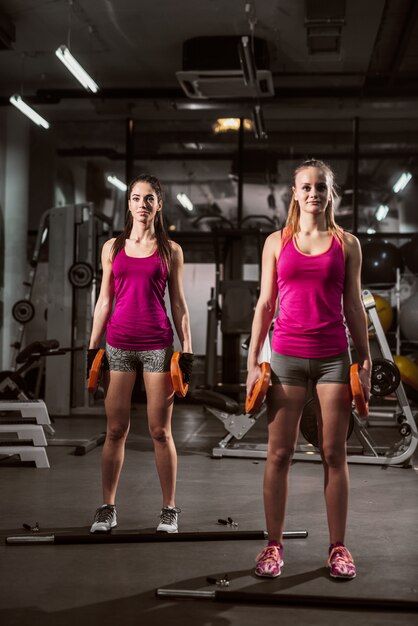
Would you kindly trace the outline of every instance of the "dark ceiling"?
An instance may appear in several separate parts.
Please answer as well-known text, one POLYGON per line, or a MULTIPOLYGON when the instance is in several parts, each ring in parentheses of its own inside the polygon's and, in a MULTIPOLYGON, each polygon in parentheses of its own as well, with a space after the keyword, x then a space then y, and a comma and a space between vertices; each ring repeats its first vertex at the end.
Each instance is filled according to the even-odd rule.
MULTIPOLYGON (((252 118, 255 105, 260 105, 268 138, 258 140, 252 132, 245 133, 245 146, 252 163, 268 172, 269 158, 296 159, 314 154, 326 158, 349 159, 353 152, 353 125, 358 124, 362 156, 371 159, 365 175, 378 169, 375 162, 401 153, 409 163, 415 162, 418 151, 418 3, 414 0, 167 0, 72 0, 2 0, 0 12, 0 105, 8 107, 11 93, 19 93, 51 123, 51 131, 58 154, 68 157, 96 158, 112 164, 113 169, 123 174, 128 151, 133 160, 187 161, 212 160, 211 173, 214 179, 221 159, 233 160, 237 150, 237 134, 214 135, 212 128, 215 118, 229 116, 252 118), (210 98, 188 98, 175 73, 190 68, 201 77, 204 69, 234 70, 238 56, 225 47, 222 39, 248 35, 264 41, 268 57, 257 61, 257 69, 270 70, 274 92, 268 96, 244 88, 240 77, 224 81, 210 98), (99 85, 100 90, 95 96, 83 90, 53 54, 60 44, 66 44, 99 85), (209 42, 202 40, 192 49, 184 43, 195 38, 212 37, 209 42), (129 119, 133 130, 130 145, 127 141, 129 119)), ((350 167, 341 165, 345 185, 350 187, 350 167)), ((185 174, 174 169, 166 177, 178 178, 185 174)))

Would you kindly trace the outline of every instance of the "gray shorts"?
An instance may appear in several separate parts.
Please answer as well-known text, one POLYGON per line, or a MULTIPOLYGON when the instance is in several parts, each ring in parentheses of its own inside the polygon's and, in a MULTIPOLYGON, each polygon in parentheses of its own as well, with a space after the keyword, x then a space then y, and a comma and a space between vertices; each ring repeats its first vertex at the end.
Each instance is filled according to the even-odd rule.
POLYGON ((272 351, 271 362, 271 379, 273 384, 281 384, 306 387, 310 381, 315 384, 336 383, 348 384, 350 379, 350 361, 348 351, 332 357, 318 358, 303 358, 283 355, 276 352, 272 351))
POLYGON ((170 371, 170 364, 174 349, 172 345, 168 347, 161 349, 140 351, 115 348, 106 343, 106 355, 109 365, 110 371, 131 372, 135 372, 142 368, 144 372, 160 373, 170 371))

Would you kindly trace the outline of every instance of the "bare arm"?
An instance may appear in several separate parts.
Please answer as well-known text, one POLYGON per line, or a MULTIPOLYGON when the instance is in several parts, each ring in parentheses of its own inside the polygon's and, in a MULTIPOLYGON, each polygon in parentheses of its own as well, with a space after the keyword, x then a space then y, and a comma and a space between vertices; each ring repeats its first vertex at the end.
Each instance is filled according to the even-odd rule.
POLYGON ((90 349, 98 348, 108 320, 111 314, 112 310, 114 294, 114 283, 112 271, 111 250, 114 239, 110 239, 103 245, 101 259, 103 273, 99 296, 94 310, 92 330, 89 346, 90 349))
POLYGON ((263 249, 262 262, 262 270, 260 294, 256 307, 253 320, 251 334, 251 341, 249 349, 247 365, 248 370, 247 383, 247 395, 250 395, 257 379, 260 375, 258 362, 258 358, 273 319, 276 310, 278 293, 277 287, 276 264, 281 245, 281 232, 275 232, 267 238, 263 249))
POLYGON ((171 309, 173 320, 180 343, 182 347, 182 352, 192 353, 192 341, 191 337, 189 313, 184 294, 183 283, 183 268, 184 262, 182 248, 176 243, 172 242, 173 254, 172 265, 168 282, 168 286, 170 299, 171 309))
POLYGON ((361 265, 362 257, 360 244, 357 238, 350 234, 345 233, 346 269, 345 285, 343 299, 343 304, 344 314, 350 334, 358 354, 360 368, 360 376, 363 387, 368 400, 370 388, 371 360, 368 336, 368 330, 367 317, 361 297, 361 265))

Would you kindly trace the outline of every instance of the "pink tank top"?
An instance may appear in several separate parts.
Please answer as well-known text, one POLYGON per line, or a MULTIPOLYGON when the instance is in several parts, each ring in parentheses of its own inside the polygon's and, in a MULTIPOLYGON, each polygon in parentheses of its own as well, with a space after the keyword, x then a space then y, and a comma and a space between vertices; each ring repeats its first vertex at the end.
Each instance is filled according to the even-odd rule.
POLYGON ((275 322, 272 340, 272 349, 280 354, 305 358, 318 358, 335 356, 346 351, 348 347, 347 336, 343 320, 342 303, 345 274, 345 261, 343 247, 336 237, 332 237, 328 250, 318 255, 307 255, 297 249, 292 239, 282 248, 277 263, 277 282, 279 294, 279 313, 275 322))
POLYGON ((157 251, 149 257, 141 258, 129 257, 123 249, 115 256, 112 266, 115 288, 115 307, 107 326, 106 342, 116 348, 127 350, 148 350, 161 349, 167 347, 173 343, 173 331, 167 315, 164 299, 168 276, 167 270, 157 251))

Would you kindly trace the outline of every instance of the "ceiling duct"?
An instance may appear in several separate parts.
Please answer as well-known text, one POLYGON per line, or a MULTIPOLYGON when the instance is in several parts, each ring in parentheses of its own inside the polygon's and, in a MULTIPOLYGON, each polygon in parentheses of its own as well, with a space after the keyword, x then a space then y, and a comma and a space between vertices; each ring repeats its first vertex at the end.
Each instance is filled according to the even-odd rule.
POLYGON ((345 0, 322 0, 319 2, 316 0, 305 0, 305 26, 307 30, 307 42, 309 54, 313 55, 318 54, 339 54, 341 49, 341 42, 342 28, 346 22, 345 0))
POLYGON ((176 73, 177 79, 188 97, 198 99, 221 98, 239 98, 268 97, 274 95, 274 89, 272 75, 269 69, 269 59, 267 45, 265 41, 259 38, 251 38, 247 36, 223 36, 219 37, 198 37, 185 41, 183 45, 183 70, 176 73))

